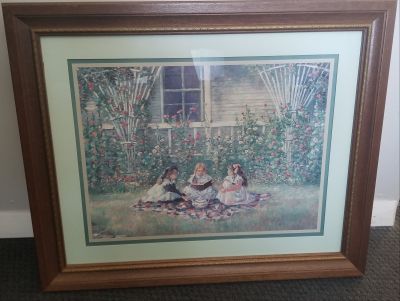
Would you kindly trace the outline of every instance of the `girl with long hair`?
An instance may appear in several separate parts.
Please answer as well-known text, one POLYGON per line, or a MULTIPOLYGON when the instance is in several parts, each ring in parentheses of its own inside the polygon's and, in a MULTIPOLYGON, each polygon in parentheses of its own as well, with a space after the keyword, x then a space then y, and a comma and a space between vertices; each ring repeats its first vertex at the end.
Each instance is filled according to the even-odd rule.
POLYGON ((229 206, 234 205, 246 204, 250 203, 259 199, 258 195, 251 193, 247 191, 248 182, 244 172, 240 164, 233 164, 228 166, 227 176, 226 176, 218 193, 217 198, 222 203, 229 206))
POLYGON ((156 184, 151 187, 147 192, 144 201, 148 201, 152 202, 159 201, 179 201, 185 199, 185 194, 181 193, 176 187, 175 183, 177 178, 179 174, 178 166, 173 165, 166 168, 162 174, 157 180, 156 184))

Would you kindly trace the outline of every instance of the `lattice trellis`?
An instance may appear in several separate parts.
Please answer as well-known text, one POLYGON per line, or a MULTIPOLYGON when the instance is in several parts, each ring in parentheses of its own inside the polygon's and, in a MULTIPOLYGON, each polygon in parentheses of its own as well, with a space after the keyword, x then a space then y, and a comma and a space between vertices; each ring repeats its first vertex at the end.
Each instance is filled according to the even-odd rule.
MULTIPOLYGON (((82 78, 93 85, 92 92, 93 96, 97 98, 97 102, 102 101, 102 107, 104 107, 113 126, 117 134, 119 141, 122 145, 127 157, 127 173, 132 172, 131 162, 134 162, 137 129, 142 126, 145 119, 145 109, 148 104, 150 94, 156 80, 159 75, 161 70, 161 66, 139 66, 135 67, 99 68, 99 71, 88 73, 82 78)), ((89 112, 96 105, 96 101, 88 101, 86 108, 89 112)))
MULTIPOLYGON (((330 63, 298 63, 294 64, 278 64, 258 65, 257 70, 268 92, 272 98, 275 108, 276 113, 279 118, 283 118, 282 111, 285 108, 294 114, 300 108, 308 109, 312 103, 316 94, 321 93, 321 90, 326 88, 326 80, 329 76, 330 68, 330 63)), ((293 137, 292 133, 293 129, 288 127, 285 134, 286 138, 285 145, 285 150, 289 164, 292 159, 292 143, 293 137)))

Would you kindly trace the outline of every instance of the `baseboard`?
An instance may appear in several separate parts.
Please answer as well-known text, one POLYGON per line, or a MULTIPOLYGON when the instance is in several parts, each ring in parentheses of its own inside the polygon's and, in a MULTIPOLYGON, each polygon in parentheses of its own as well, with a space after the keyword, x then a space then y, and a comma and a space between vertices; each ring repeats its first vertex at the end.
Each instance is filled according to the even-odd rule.
MULTIPOLYGON (((33 237, 30 212, 28 210, 22 211, 0 211, 0 238, 8 238, 29 237, 33 237)), ((394 224, 397 207, 399 202, 396 200, 380 200, 378 199, 374 201, 372 217, 371 224, 372 227, 383 226, 393 226, 394 224)))
POLYGON ((395 221, 396 213, 397 208, 399 204, 398 200, 376 199, 374 201, 371 222, 371 226, 373 227, 384 226, 393 226, 395 221))
POLYGON ((31 218, 30 211, 28 210, 19 210, 17 211, 0 211, 0 238, 10 238, 29 237, 33 237, 31 218))

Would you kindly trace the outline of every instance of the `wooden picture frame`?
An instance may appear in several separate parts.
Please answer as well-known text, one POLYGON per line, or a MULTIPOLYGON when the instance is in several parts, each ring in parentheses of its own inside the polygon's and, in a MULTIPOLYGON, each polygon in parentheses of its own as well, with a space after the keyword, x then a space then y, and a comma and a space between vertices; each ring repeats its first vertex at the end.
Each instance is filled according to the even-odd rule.
POLYGON ((342 0, 338 1, 306 0, 299 6, 293 1, 162 1, 119 3, 96 3, 3 4, 4 17, 18 119, 41 281, 43 290, 50 291, 108 288, 138 286, 167 285, 219 282, 361 276, 365 270, 368 241, 385 99, 396 5, 396 1, 342 0), (349 162, 341 247, 338 252, 229 256, 215 256, 171 259, 67 264, 57 175, 64 172, 56 167, 55 152, 51 130, 51 114, 48 105, 41 38, 52 36, 97 36, 217 34, 236 33, 241 34, 260 33, 345 32, 356 31, 361 33, 361 45, 355 102, 355 113, 352 122, 351 147, 349 162))

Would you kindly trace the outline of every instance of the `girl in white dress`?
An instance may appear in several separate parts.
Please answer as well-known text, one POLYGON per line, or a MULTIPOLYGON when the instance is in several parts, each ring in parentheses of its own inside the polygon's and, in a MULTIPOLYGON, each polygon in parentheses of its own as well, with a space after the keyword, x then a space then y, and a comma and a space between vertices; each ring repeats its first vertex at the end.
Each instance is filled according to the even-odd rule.
POLYGON ((247 191, 247 179, 242 170, 240 164, 233 164, 228 167, 228 176, 224 180, 221 188, 218 193, 217 198, 222 203, 230 206, 234 205, 247 204, 257 200, 256 195, 247 191))
POLYGON ((204 163, 197 163, 195 167, 194 173, 190 177, 188 180, 189 185, 185 187, 183 191, 186 196, 188 200, 211 200, 215 199, 217 192, 212 185, 212 177, 207 174, 206 167, 204 163))
POLYGON ((152 186, 147 192, 145 198, 144 196, 144 201, 154 202, 159 201, 180 201, 184 199, 185 195, 178 190, 175 183, 179 173, 177 166, 169 166, 158 179, 155 185, 152 186))

